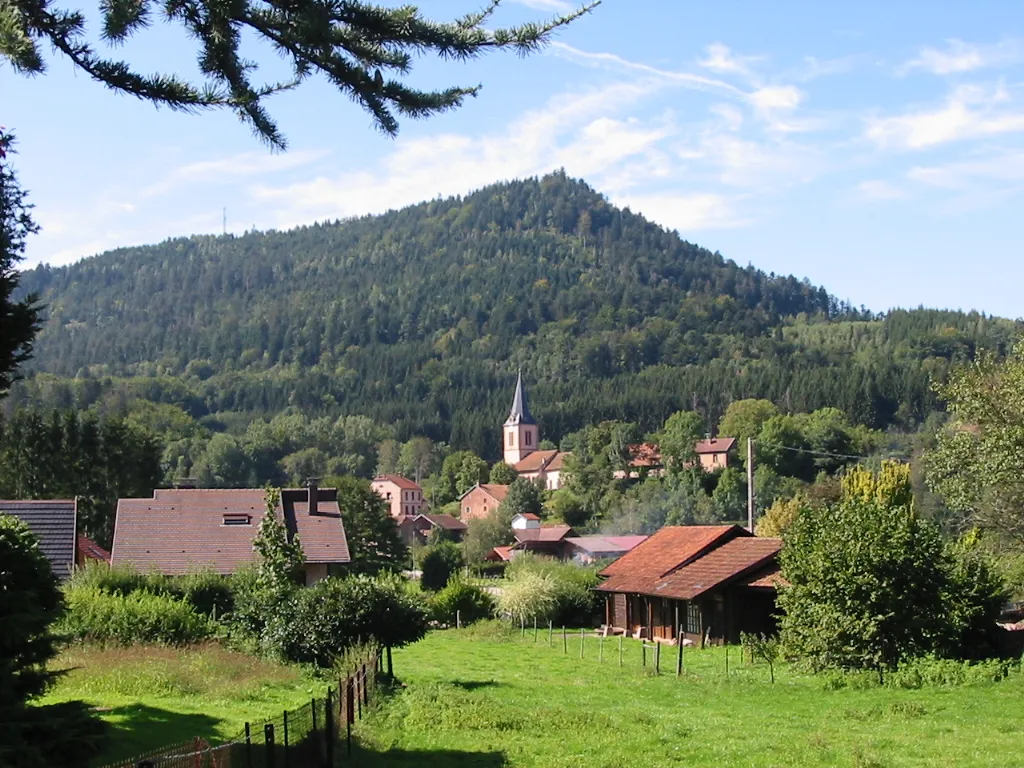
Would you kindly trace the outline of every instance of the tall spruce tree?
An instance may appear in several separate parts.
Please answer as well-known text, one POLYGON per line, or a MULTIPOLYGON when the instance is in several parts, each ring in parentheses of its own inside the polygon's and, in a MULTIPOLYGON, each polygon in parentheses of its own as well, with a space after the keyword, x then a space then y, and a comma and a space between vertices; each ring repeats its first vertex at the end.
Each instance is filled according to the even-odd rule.
MULTIPOLYGON (((25 193, 20 187, 11 163, 14 138, 0 127, 0 399, 4 396, 15 378, 17 366, 31 356, 33 341, 39 329, 41 308, 37 303, 37 296, 30 295, 16 301, 13 296, 18 286, 19 274, 16 267, 23 257, 26 237, 37 231, 25 193)), ((5 15, 0 12, 0 40, 2 40, 5 15)), ((5 44, 0 41, 0 51, 5 44)))
POLYGON ((386 502, 372 489, 367 481, 351 477, 328 478, 328 483, 337 486, 337 495, 351 558, 348 569, 351 573, 373 575, 383 572, 398 572, 408 564, 409 556, 408 549, 400 538, 394 521, 391 517, 386 502))
POLYGON ((398 116, 420 118, 453 109, 478 92, 480 85, 423 91, 406 83, 415 54, 432 53, 443 59, 467 61, 495 49, 511 49, 523 56, 544 46, 554 32, 595 7, 596 1, 544 23, 530 23, 508 28, 489 28, 489 23, 501 0, 491 0, 483 9, 446 23, 426 19, 414 5, 390 8, 357 0, 109 0, 99 2, 102 40, 112 47, 121 44, 159 19, 179 26, 198 43, 197 62, 205 83, 193 83, 176 74, 141 74, 127 61, 109 58, 97 52, 87 39, 85 13, 58 7, 48 0, 5 0, 0 17, 0 53, 17 71, 30 75, 42 73, 46 67, 40 43, 49 45, 87 75, 118 92, 185 112, 215 107, 232 109, 268 144, 283 149, 285 140, 263 104, 268 96, 294 88, 309 77, 320 75, 371 114, 376 127, 392 136, 399 130, 398 116), (281 82, 254 82, 259 66, 242 49, 243 38, 269 46, 288 63, 292 74, 281 82))

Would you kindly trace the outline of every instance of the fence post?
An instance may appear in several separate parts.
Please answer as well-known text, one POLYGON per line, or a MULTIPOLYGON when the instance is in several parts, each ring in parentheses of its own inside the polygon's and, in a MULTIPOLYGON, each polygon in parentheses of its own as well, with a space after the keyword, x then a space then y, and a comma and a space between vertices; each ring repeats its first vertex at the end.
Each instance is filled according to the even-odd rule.
POLYGON ((347 729, 346 738, 346 750, 348 755, 351 756, 352 745, 351 741, 354 704, 354 685, 351 677, 348 677, 346 685, 346 725, 347 729))
POLYGON ((661 644, 656 642, 655 647, 655 668, 656 674, 660 674, 660 652, 661 644))
POLYGON ((284 748, 283 752, 284 756, 284 768, 288 768, 289 764, 289 735, 288 712, 286 709, 283 713, 283 740, 284 748))
POLYGON ((729 673, 729 647, 727 641, 725 644, 725 673, 727 677, 729 673))
MULTIPOLYGON (((328 687, 325 700, 325 745, 327 758, 326 763, 327 768, 333 768, 334 762, 334 743, 332 701, 332 690, 328 687)), ((273 766, 268 767, 273 768, 273 766)))
POLYGON ((457 609, 456 615, 457 625, 457 629, 461 629, 461 611, 457 609))
POLYGON ((316 707, 315 704, 316 704, 315 699, 311 699, 311 712, 312 732, 315 733, 317 729, 316 707))
POLYGON ((619 666, 622 667, 623 665, 623 644, 624 634, 619 636, 618 648, 619 666))
POLYGON ((359 676, 359 671, 357 668, 354 677, 356 688, 356 701, 357 709, 356 711, 358 719, 362 719, 362 693, 359 687, 363 684, 359 676))
POLYGON ((580 655, 581 660, 584 658, 585 640, 585 631, 582 627, 580 633, 581 642, 580 655))
POLYGON ((642 667, 646 667, 647 653, 647 645, 645 640, 641 639, 642 651, 642 667))
POLYGON ((266 768, 275 768, 275 740, 274 727, 272 723, 267 723, 264 727, 265 763, 266 768))
POLYGON ((521 637, 525 637, 525 616, 521 615, 520 619, 521 627, 521 637))
POLYGON ((362 666, 363 681, 362 690, 364 699, 363 704, 368 707, 369 702, 368 689, 368 671, 365 662, 362 666))
POLYGON ((252 755, 251 732, 251 727, 249 722, 245 722, 244 728, 246 749, 246 762, 247 768, 252 768, 252 755))
POLYGON ((195 768, 202 768, 202 756, 201 752, 208 746, 200 737, 195 737, 193 741, 193 749, 195 753, 195 763, 194 761, 195 768))
POLYGON ((563 653, 567 653, 567 640, 566 629, 564 624, 562 629, 563 647, 563 653))
POLYGON ((682 632, 682 624, 678 625, 677 642, 678 647, 677 650, 676 677, 681 676, 683 663, 683 644, 684 638, 682 632))
POLYGON ((553 621, 549 619, 549 633, 548 637, 549 641, 549 646, 551 646, 553 642, 553 621))
POLYGON ((605 638, 603 634, 599 636, 599 662, 603 662, 603 645, 605 638))
POLYGON ((536 645, 538 638, 538 631, 537 618, 534 614, 533 621, 533 626, 534 642, 536 645))

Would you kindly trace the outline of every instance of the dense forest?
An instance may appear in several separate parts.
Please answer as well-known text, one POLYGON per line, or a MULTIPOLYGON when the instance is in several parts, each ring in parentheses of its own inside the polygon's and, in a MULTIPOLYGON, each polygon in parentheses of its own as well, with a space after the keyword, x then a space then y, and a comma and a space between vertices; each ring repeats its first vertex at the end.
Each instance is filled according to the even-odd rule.
POLYGON ((23 273, 21 290, 41 294, 48 316, 25 377, 2 403, 9 414, 20 406, 124 411, 143 401, 164 406, 160 419, 185 414, 213 432, 244 433, 250 422, 291 409, 312 418, 364 415, 399 442, 418 434, 495 460, 499 449, 497 428, 506 412, 516 369, 523 368, 544 436, 553 440, 603 419, 621 419, 654 431, 677 409, 693 410, 714 425, 734 399, 767 398, 787 412, 809 412, 827 406, 840 408, 858 425, 912 429, 938 407, 931 382, 982 347, 1004 354, 1021 330, 1021 324, 971 313, 919 309, 876 316, 838 301, 822 287, 742 266, 688 242, 626 209, 618 209, 587 185, 559 173, 542 178, 498 184, 464 197, 432 201, 385 214, 276 232, 174 239, 154 246, 120 249, 61 268, 41 267, 23 273))

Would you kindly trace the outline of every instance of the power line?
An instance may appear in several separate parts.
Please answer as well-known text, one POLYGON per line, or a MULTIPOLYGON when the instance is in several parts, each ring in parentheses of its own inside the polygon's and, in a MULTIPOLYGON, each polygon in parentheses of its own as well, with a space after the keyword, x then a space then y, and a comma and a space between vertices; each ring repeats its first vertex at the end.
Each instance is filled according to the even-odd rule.
POLYGON ((798 448, 779 444, 764 443, 763 441, 755 441, 760 444, 788 451, 828 457, 856 459, 869 459, 873 457, 869 455, 859 455, 835 453, 798 448))

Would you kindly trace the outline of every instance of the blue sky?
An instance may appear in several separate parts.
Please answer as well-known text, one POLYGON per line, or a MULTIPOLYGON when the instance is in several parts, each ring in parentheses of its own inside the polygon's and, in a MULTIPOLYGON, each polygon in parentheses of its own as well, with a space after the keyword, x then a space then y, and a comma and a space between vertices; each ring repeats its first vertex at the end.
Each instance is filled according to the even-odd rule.
MULTIPOLYGON (((175 235, 220 232, 224 207, 230 232, 271 229, 379 211, 563 167, 610 198, 741 264, 807 278, 841 297, 877 310, 923 304, 1022 317, 1021 203, 1024 198, 1024 5, 1018 2, 698 3, 680 0, 608 0, 565 31, 547 51, 524 60, 503 53, 465 64, 420 60, 411 80, 422 87, 483 83, 482 93, 457 112, 404 125, 397 140, 374 132, 369 117, 320 79, 269 103, 291 145, 286 153, 271 153, 231 114, 180 115, 111 93, 55 58, 47 75, 28 80, 0 65, 0 121, 19 135, 18 169, 44 231, 30 242, 29 262, 67 263, 112 247, 153 242, 175 235)), ((158 24, 120 50, 143 70, 195 71, 191 43, 173 28, 158 24)), ((560 0, 507 0, 494 23, 514 23, 571 7, 560 0)), ((421 9, 438 18, 454 17, 479 6, 482 0, 420 2, 421 9)), ((268 52, 250 49, 271 78, 281 67, 268 52)))

